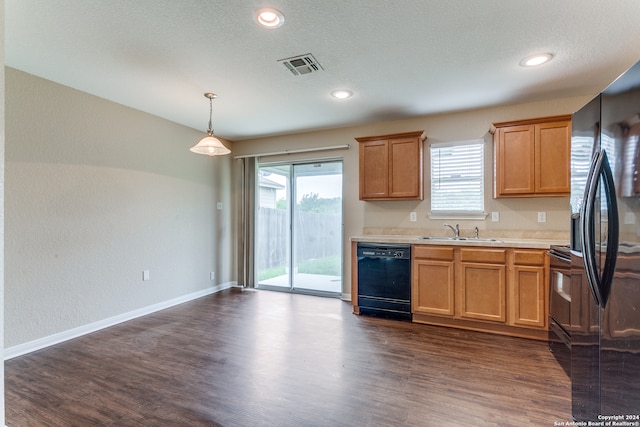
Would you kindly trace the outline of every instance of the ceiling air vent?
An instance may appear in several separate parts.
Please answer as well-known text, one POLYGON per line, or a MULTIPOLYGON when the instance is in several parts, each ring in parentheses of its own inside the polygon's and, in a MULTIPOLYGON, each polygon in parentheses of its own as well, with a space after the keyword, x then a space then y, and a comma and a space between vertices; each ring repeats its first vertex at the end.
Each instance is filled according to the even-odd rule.
POLYGON ((323 70, 322 66, 318 62, 313 56, 313 55, 309 53, 293 57, 277 60, 282 63, 283 63, 288 70, 293 74, 297 76, 307 74, 314 73, 323 70))

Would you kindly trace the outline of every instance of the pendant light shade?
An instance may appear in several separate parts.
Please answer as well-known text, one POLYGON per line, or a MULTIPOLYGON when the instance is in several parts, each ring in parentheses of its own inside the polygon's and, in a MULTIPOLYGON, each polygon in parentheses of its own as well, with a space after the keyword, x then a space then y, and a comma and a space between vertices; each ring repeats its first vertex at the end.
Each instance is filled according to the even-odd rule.
POLYGON ((213 135, 212 122, 212 100, 218 96, 212 93, 205 93, 204 96, 208 98, 210 102, 210 113, 209 126, 207 132, 207 136, 203 137, 196 145, 190 148, 190 151, 198 154, 202 154, 210 156, 225 155, 230 153, 230 150, 217 138, 213 135))
POLYGON ((190 148, 190 151, 199 154, 203 154, 211 156, 230 154, 230 150, 225 146, 223 145, 221 141, 212 134, 208 134, 208 136, 204 137, 194 146, 190 148))

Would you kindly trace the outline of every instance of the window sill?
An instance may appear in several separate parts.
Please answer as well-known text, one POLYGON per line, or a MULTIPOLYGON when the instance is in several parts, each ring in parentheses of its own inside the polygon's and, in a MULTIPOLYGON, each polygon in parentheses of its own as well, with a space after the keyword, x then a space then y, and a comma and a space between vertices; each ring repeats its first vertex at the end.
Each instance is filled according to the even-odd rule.
POLYGON ((429 219, 464 220, 485 220, 489 214, 485 212, 432 212, 428 214, 429 219))

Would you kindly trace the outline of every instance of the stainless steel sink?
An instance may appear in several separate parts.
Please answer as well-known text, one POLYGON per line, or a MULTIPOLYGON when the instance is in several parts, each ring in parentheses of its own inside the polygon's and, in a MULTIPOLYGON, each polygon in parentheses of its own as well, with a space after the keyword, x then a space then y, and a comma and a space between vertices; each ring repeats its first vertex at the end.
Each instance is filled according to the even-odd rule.
POLYGON ((479 242, 501 242, 500 240, 493 238, 479 238, 453 237, 449 237, 427 236, 423 236, 419 238, 423 240, 440 241, 456 241, 479 242))
POLYGON ((421 239, 428 240, 433 240, 448 241, 467 240, 467 238, 461 237, 456 238, 454 237, 442 237, 426 236, 422 236, 421 239))

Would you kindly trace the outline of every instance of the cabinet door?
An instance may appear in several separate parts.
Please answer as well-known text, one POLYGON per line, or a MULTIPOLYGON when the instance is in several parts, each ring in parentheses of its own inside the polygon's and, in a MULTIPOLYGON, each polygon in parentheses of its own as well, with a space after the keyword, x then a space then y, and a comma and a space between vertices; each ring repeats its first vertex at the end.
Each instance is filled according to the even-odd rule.
POLYGON ((536 141, 535 152, 535 191, 540 194, 569 195, 570 191, 570 147, 571 129, 570 122, 564 121, 539 124, 535 126, 535 137, 536 141))
POLYGON ((506 303, 506 291, 505 287, 506 277, 506 266, 504 265, 473 263, 463 262, 461 264, 459 294, 459 304, 460 310, 458 315, 463 318, 484 320, 505 323, 506 319, 505 307, 506 303))
POLYGON ((513 269, 513 276, 510 287, 509 305, 511 313, 509 324, 516 326, 526 326, 545 327, 546 323, 545 297, 546 293, 544 267, 526 266, 519 266, 515 265, 513 269))
POLYGON ((513 126, 497 129, 496 164, 496 197, 503 196, 535 193, 535 137, 534 126, 530 125, 521 126, 513 126))
POLYGON ((401 138, 388 141, 389 147, 389 197, 396 198, 417 198, 421 200, 423 197, 422 173, 423 163, 422 142, 417 138, 401 138))
POLYGON ((413 264, 412 297, 412 313, 418 313, 433 314, 449 316, 453 316, 454 312, 454 263, 445 261, 437 261, 415 260, 413 264))
POLYGON ((361 143, 359 147, 359 175, 360 199, 376 199, 388 197, 389 189, 389 164, 388 141, 383 140, 361 143))

